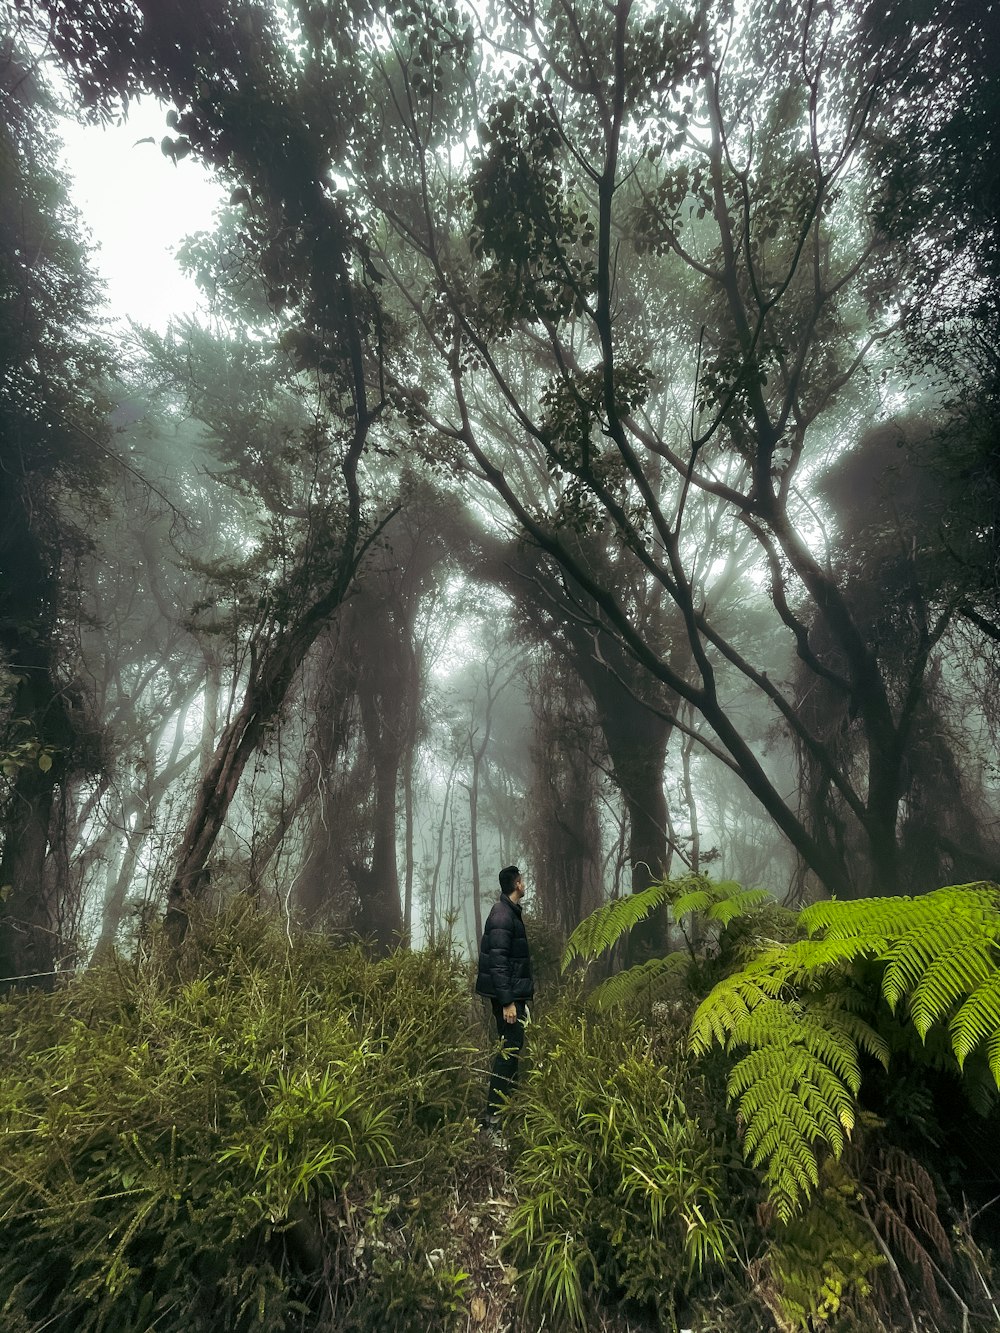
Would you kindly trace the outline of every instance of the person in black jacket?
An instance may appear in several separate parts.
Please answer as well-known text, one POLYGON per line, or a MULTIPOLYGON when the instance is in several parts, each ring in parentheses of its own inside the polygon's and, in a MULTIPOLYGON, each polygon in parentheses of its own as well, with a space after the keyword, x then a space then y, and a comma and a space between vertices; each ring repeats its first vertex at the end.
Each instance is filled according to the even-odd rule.
POLYGON ((524 878, 516 866, 508 866, 499 872, 501 895, 490 911, 485 924, 480 950, 476 992, 490 999, 498 1036, 501 1046, 494 1063, 489 1089, 484 1124, 494 1124, 500 1104, 510 1095, 517 1077, 519 1055, 523 1046, 527 1001, 533 997, 534 987, 530 953, 520 905, 526 894, 524 878))

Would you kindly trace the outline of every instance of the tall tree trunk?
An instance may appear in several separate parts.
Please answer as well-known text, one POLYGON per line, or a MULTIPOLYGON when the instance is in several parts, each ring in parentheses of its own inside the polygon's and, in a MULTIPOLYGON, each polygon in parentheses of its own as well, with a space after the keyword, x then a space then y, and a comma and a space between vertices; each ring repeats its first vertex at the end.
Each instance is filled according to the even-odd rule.
POLYGON ((437 897, 444 854, 444 841, 452 799, 455 774, 460 756, 455 755, 446 784, 437 835, 436 856, 432 872, 429 890, 428 923, 428 944, 433 949, 437 938, 437 897))
POLYGON ((386 950, 397 944, 402 930, 402 921, 397 860, 396 833, 398 755, 382 756, 376 760, 374 839, 370 875, 362 898, 360 921, 363 933, 373 935, 379 947, 386 950))
POLYGON ((468 786, 470 823, 470 835, 472 866, 473 907, 475 936, 477 943, 483 936, 483 922, 478 841, 478 808, 479 764, 478 759, 474 754, 472 780, 468 786))
POLYGON ((45 890, 44 871, 54 791, 54 783, 33 764, 27 764, 19 771, 13 790, 13 798, 5 824, 4 850, 0 866, 0 892, 5 896, 0 911, 0 990, 23 984, 46 986, 51 983, 60 942, 56 930, 56 905, 45 890))
POLYGON ((414 837, 414 797, 413 786, 416 746, 414 732, 411 728, 403 764, 404 826, 405 861, 404 867, 403 936, 404 944, 409 947, 412 937, 412 919, 415 864, 414 837))
POLYGON ((700 871, 700 831, 697 804, 695 800, 691 779, 691 753, 695 739, 685 736, 681 746, 682 772, 682 782, 690 829, 690 870, 696 874, 700 871))
POLYGON ((340 606, 354 571, 354 542, 350 543, 343 558, 339 580, 309 608, 296 626, 282 634, 259 661, 252 661, 243 700, 235 716, 225 725, 210 762, 198 786, 195 801, 180 846, 176 868, 169 888, 165 926, 168 937, 177 945, 183 940, 188 924, 190 904, 203 894, 208 882, 207 863, 224 823, 244 770, 279 711, 310 647, 340 606))
POLYGON ((67 753, 75 737, 61 694, 52 687, 45 641, 29 646, 12 667, 21 671, 13 702, 13 716, 28 718, 32 739, 52 750, 25 757, 17 770, 4 814, 2 854, 0 858, 0 990, 19 984, 44 985, 52 983, 54 970, 65 943, 58 935, 59 910, 53 896, 53 885, 46 881, 45 870, 56 787, 65 778, 67 753))

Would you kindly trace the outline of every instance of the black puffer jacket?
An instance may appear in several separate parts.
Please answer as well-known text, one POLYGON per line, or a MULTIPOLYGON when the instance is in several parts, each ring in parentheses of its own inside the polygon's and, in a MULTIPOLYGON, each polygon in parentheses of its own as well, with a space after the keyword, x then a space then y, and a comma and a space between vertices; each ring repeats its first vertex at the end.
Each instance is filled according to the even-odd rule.
POLYGON ((476 993, 497 999, 501 1005, 507 1005, 521 999, 531 999, 534 993, 533 975, 526 933, 519 904, 513 903, 507 895, 502 895, 490 910, 486 921, 480 950, 476 993))

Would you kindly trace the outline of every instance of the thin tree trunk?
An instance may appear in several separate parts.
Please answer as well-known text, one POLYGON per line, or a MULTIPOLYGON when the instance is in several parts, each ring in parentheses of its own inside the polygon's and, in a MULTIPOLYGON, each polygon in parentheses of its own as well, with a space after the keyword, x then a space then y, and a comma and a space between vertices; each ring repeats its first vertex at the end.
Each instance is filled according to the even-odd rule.
POLYGON ((693 737, 685 737, 681 748, 682 770, 682 782, 690 829, 691 846, 690 851, 690 868, 693 873, 700 873, 700 836, 698 812, 691 781, 691 753, 694 742, 693 737))
POLYGON ((469 799, 473 902, 474 922, 477 942, 482 938, 483 928, 478 842, 478 759, 474 755, 472 781, 468 787, 469 799))
POLYGON ((414 818, 413 781, 416 747, 413 729, 410 730, 403 765, 404 827, 404 877, 403 928, 403 942, 408 948, 412 938, 412 916, 415 863, 414 846, 414 818))
POLYGON ((434 948, 437 935, 437 895, 444 852, 444 840, 448 819, 455 774, 460 757, 456 755, 448 775, 437 835, 436 857, 432 873, 429 892, 429 921, 428 925, 429 947, 434 948))

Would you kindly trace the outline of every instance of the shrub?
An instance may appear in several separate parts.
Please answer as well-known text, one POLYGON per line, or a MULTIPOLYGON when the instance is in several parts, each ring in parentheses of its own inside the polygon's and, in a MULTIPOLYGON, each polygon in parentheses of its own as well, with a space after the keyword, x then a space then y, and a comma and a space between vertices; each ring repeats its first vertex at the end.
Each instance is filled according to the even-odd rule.
POLYGON ((467 1033, 467 999, 461 966, 443 953, 399 953, 377 961, 358 944, 336 945, 313 935, 291 938, 266 918, 244 911, 197 927, 176 967, 168 971, 158 949, 142 964, 117 963, 84 976, 53 995, 14 998, 0 1009, 4 1055, 0 1064, 0 1117, 7 1151, 0 1166, 0 1202, 5 1220, 0 1283, 0 1325, 9 1333, 141 1333, 264 1332, 321 1327, 362 1290, 379 1285, 358 1243, 372 1198, 403 1191, 421 1196, 425 1230, 471 1138, 469 1111, 478 1090, 467 1033))
POLYGON ((630 1299, 653 1308, 666 1320, 679 1297, 725 1257, 730 1239, 720 1200, 721 1168, 712 1147, 685 1106, 687 1067, 682 1055, 671 1065, 659 1061, 644 1025, 617 1012, 596 1020, 578 1012, 568 998, 553 1015, 532 1028, 532 1060, 508 1120, 512 1143, 516 1197, 505 1246, 520 1271, 520 1287, 528 1310, 548 1311, 551 1319, 584 1328, 589 1310, 600 1300, 630 1299))
POLYGON ((681 1013, 684 996, 699 988, 704 996, 691 1021, 690 1048, 701 1060, 727 1058, 726 1085, 718 1100, 735 1102, 742 1147, 768 1195, 745 1271, 781 1329, 832 1326, 870 1329, 889 1325, 900 1306, 910 1326, 977 1317, 998 1323, 988 1260, 948 1196, 976 1185, 991 1206, 995 1173, 979 1182, 965 1179, 963 1142, 996 1133, 1000 1057, 1000 889, 990 884, 959 885, 921 896, 815 903, 792 920, 759 892, 690 875, 608 905, 579 926, 568 943, 564 962, 593 960, 660 903, 670 902, 678 918, 694 917, 690 934, 702 947, 647 962, 604 981, 588 998, 594 1012, 627 1010, 659 994, 673 997, 668 1007, 681 1013))

